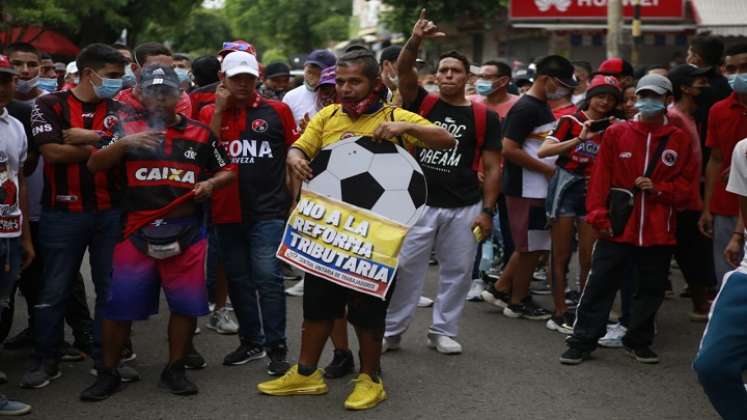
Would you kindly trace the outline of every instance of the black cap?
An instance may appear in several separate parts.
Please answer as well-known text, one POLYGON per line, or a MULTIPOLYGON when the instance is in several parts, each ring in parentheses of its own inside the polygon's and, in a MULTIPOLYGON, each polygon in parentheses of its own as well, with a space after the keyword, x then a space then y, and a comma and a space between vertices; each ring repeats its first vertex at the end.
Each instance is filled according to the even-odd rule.
POLYGON ((400 54, 402 47, 397 45, 391 45, 381 50, 380 58, 380 64, 383 64, 384 61, 388 61, 393 63, 396 62, 400 54))
POLYGON ((152 66, 147 66, 142 70, 139 85, 141 89, 147 88, 153 86, 157 86, 161 85, 179 89, 180 84, 179 79, 173 68, 161 65, 150 65, 152 66))
POLYGON ((571 62, 564 57, 557 55, 551 55, 541 59, 536 66, 536 73, 538 76, 545 75, 553 77, 559 80, 564 85, 568 87, 576 87, 579 83, 575 75, 575 69, 571 62))
POLYGON ((282 62, 273 62, 265 67, 265 78, 269 79, 274 77, 281 76, 290 76, 290 70, 289 66, 282 62))
POLYGON ((353 43, 345 48, 343 53, 347 54, 346 53, 357 50, 361 50, 370 51, 368 47, 366 45, 357 43, 353 43))
POLYGON ((699 68, 689 64, 685 64, 674 67, 667 75, 673 86, 687 86, 692 84, 695 78, 708 75, 711 69, 710 67, 699 68))

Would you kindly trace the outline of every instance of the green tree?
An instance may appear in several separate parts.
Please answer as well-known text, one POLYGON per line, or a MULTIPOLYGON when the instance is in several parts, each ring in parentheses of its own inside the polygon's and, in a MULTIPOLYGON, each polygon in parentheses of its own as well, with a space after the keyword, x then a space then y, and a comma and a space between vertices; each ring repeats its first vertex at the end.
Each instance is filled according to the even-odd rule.
POLYGON ((382 0, 385 5, 390 6, 390 10, 384 13, 382 17, 386 27, 395 32, 409 34, 414 24, 417 20, 421 9, 426 8, 428 12, 428 18, 438 22, 457 22, 464 19, 476 20, 481 19, 487 20, 496 16, 502 8, 507 7, 509 0, 495 0, 491 1, 479 0, 439 1, 415 0, 382 0))
POLYGON ((186 52, 196 56, 216 53, 224 41, 233 39, 228 20, 222 10, 199 8, 193 10, 183 21, 167 25, 152 21, 141 37, 141 41, 150 41, 165 42, 171 45, 173 51, 186 52))
POLYGON ((285 55, 307 52, 315 48, 324 48, 331 42, 348 39, 348 24, 352 11, 352 2, 348 0, 226 0, 225 10, 235 35, 252 43, 259 49, 260 54, 267 49, 281 50, 285 55))

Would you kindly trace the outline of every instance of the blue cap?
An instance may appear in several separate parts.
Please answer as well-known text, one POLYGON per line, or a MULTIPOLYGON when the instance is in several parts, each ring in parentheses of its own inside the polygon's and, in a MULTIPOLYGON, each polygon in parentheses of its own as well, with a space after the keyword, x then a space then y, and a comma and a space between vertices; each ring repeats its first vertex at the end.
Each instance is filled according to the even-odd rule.
POLYGON ((336 59, 335 55, 331 51, 324 49, 319 49, 311 52, 307 57, 304 64, 312 64, 317 66, 323 69, 332 66, 336 65, 336 59))

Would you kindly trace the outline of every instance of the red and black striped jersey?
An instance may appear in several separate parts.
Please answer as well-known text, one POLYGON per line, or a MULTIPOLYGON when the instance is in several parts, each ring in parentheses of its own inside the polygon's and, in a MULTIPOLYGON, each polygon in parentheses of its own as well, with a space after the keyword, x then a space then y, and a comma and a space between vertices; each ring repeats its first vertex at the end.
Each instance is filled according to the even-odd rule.
MULTIPOLYGON (((42 199, 43 208, 72 212, 83 212, 116 208, 119 204, 119 186, 111 171, 104 171, 94 174, 89 171, 85 161, 73 163, 52 163, 45 160, 44 167, 44 185, 42 199)), ((111 131, 117 124, 117 111, 119 104, 113 100, 105 99, 95 103, 87 103, 80 100, 70 91, 61 91, 39 97, 34 104, 31 115, 31 120, 33 139, 36 147, 54 143, 63 144, 63 130, 71 128, 80 128, 101 131, 102 141, 110 137, 111 131)))
MULTIPOLYGON (((591 175, 593 163, 600 146, 602 139, 601 133, 594 136, 589 140, 579 144, 573 149, 559 156, 556 162, 557 166, 577 175, 589 177, 591 175)), ((583 123, 589 119, 583 112, 580 111, 573 114, 560 117, 557 121, 555 127, 548 137, 548 139, 553 139, 559 142, 568 141, 573 139, 579 136, 583 128, 583 123)))
MULTIPOLYGON (((230 162, 223 148, 218 145, 218 141, 207 126, 182 115, 178 123, 165 129, 159 148, 155 150, 135 149, 128 149, 120 166, 124 192, 123 207, 126 217, 125 233, 131 232, 153 215, 162 215, 164 209, 169 209, 171 205, 192 192, 196 183, 208 178, 220 170, 235 170, 235 165, 230 162)), ((120 122, 110 144, 127 135, 160 128, 153 122, 149 122, 147 114, 124 110, 119 114, 120 122)))

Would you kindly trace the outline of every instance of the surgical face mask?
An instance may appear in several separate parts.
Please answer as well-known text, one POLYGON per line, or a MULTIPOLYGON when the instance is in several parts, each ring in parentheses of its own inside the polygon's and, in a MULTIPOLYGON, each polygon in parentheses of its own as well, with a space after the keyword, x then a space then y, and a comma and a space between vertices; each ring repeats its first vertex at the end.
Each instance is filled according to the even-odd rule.
POLYGON ((730 85, 735 92, 739 94, 747 94, 747 73, 736 73, 738 74, 730 75, 734 77, 732 79, 730 76, 729 83, 730 85))
POLYGON ((650 98, 641 98, 636 101, 634 106, 640 113, 643 117, 648 118, 653 117, 666 109, 665 104, 661 101, 656 99, 650 98))
POLYGON ((125 74, 122 79, 123 81, 123 87, 132 87, 136 85, 136 78, 134 72, 132 71, 131 64, 130 66, 129 64, 125 66, 125 74))
POLYGON ((18 79, 16 83, 16 91, 22 94, 26 94, 30 92, 37 86, 39 81, 39 77, 38 76, 28 80, 24 80, 18 79))
POLYGON ((181 68, 176 68, 174 69, 179 79, 180 83, 183 83, 189 80, 189 72, 187 69, 181 68))
POLYGON ((38 82, 38 86, 42 89, 49 92, 53 92, 57 91, 58 87, 58 80, 55 78, 39 78, 38 82))
POLYGON ((546 98, 549 100, 555 100, 560 99, 567 96, 571 94, 571 90, 568 88, 564 86, 558 86, 558 87, 555 92, 549 93, 546 94, 546 98))
POLYGON ((498 89, 493 86, 493 81, 485 79, 478 79, 475 84, 475 88, 478 94, 482 96, 488 96, 493 93, 498 89))
POLYGON ((101 80, 102 82, 100 86, 95 85, 92 80, 90 81, 93 87, 95 95, 99 98, 103 99, 112 98, 122 89, 123 83, 123 79, 110 79, 102 77, 102 76, 97 75, 101 80))

